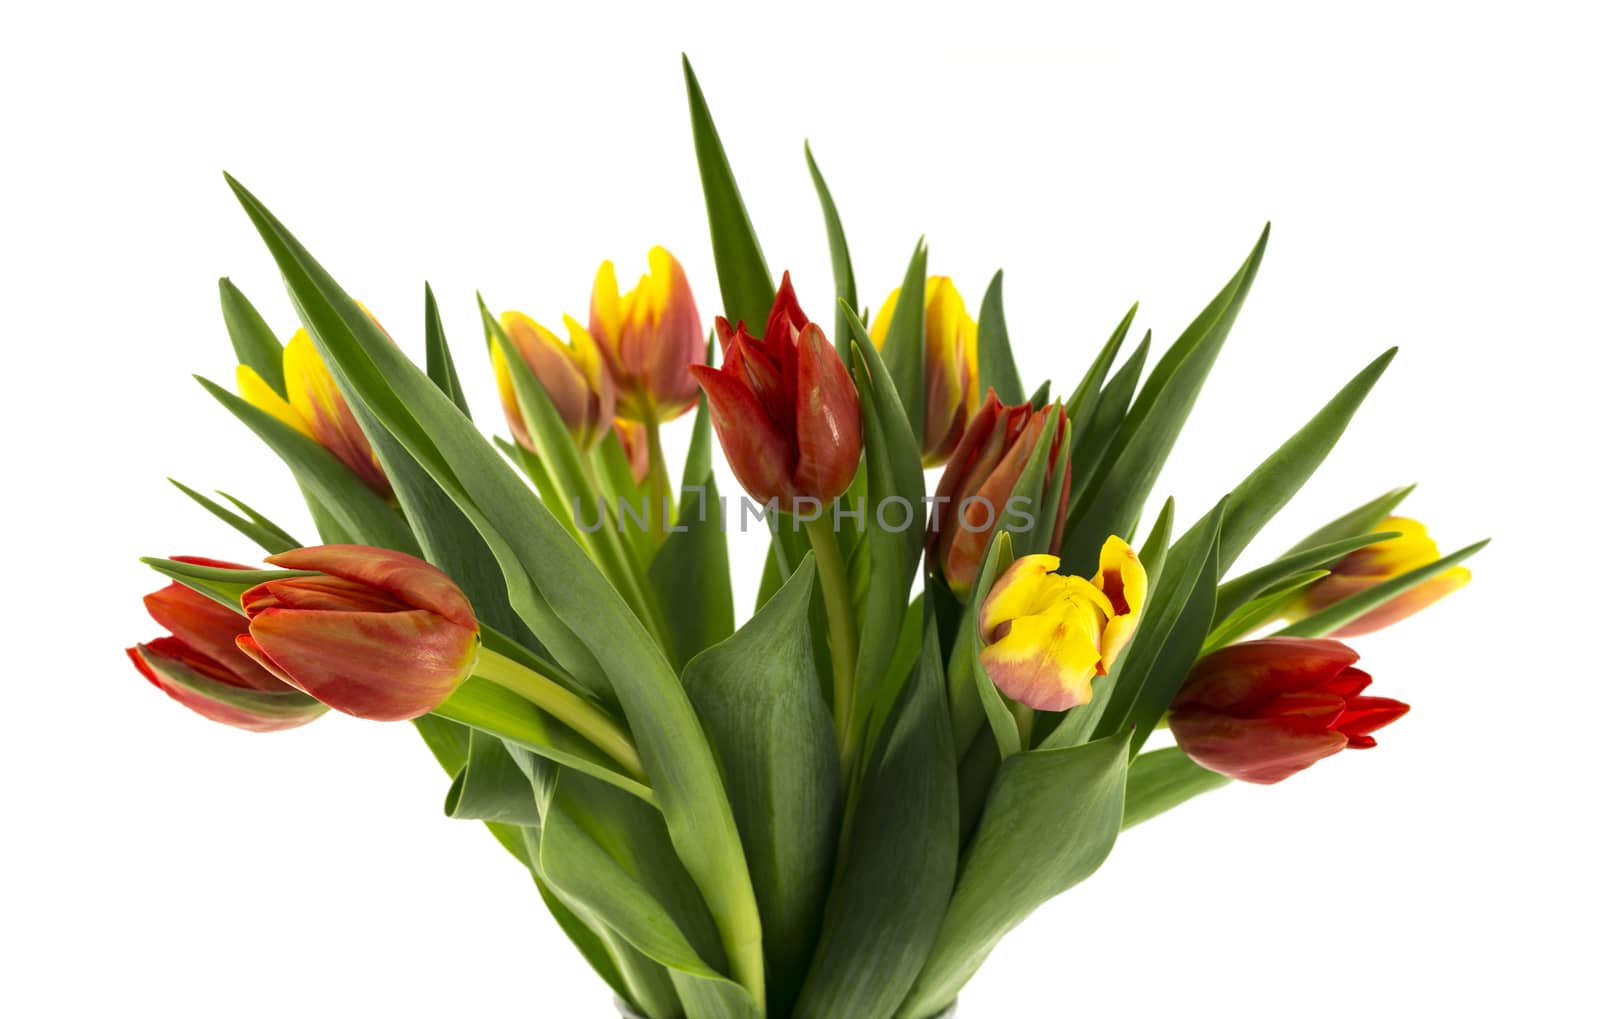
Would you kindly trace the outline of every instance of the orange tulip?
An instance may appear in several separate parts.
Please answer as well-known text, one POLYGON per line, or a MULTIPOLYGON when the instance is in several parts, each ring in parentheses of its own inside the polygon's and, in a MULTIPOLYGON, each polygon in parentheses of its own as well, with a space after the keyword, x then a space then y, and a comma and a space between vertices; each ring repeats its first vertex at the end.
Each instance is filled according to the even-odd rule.
MULTIPOLYGON (((556 335, 523 313, 510 310, 500 317, 503 329, 512 346, 543 387, 580 449, 591 449, 609 430, 616 405, 616 391, 596 344, 587 330, 569 316, 563 319, 572 341, 564 344, 556 335)), ((523 419, 510 368, 501 346, 495 343, 490 354, 506 419, 516 441, 529 451, 537 452, 523 419)))
POLYGON ((648 254, 649 271, 632 291, 620 295, 613 263, 604 261, 597 272, 591 299, 589 328, 617 385, 617 416, 640 422, 665 421, 679 416, 697 404, 698 388, 688 369, 704 362, 705 336, 683 268, 665 248, 653 247, 648 254))

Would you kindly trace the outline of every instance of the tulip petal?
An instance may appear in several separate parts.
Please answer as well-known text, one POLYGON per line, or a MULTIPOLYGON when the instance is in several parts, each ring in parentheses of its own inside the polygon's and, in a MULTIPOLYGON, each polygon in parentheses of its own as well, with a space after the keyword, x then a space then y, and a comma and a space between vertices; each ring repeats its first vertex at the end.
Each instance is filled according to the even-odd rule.
MULTIPOLYGON (((1467 584, 1471 578, 1470 569, 1458 565, 1416 586, 1340 628, 1332 635, 1341 639, 1360 636, 1382 629, 1417 613, 1467 584)), ((1311 586, 1317 586, 1334 577, 1329 577, 1311 586)))
POLYGON ((476 618, 466 597, 448 576, 424 560, 398 551, 355 545, 321 545, 292 550, 267 557, 267 562, 286 569, 309 570, 371 586, 392 596, 404 604, 433 612, 465 628, 476 631, 476 618))
POLYGON ((1238 780, 1258 784, 1275 784, 1344 749, 1348 741, 1344 733, 1322 729, 1314 725, 1298 726, 1280 719, 1241 719, 1219 714, 1194 712, 1172 716, 1170 726, 1178 744, 1188 756, 1203 767, 1238 780))
POLYGON ((283 685, 236 648, 235 637, 247 630, 248 622, 245 616, 181 584, 174 583, 145 597, 144 604, 151 617, 180 641, 230 673, 238 685, 261 690, 280 690, 283 685))
POLYGON ((144 677, 174 700, 209 720, 252 732, 273 732, 298 727, 316 719, 326 712, 327 707, 293 689, 277 684, 275 690, 240 687, 227 682, 183 650, 181 643, 172 638, 161 638, 126 650, 129 658, 144 677))
POLYGON ((776 499, 783 504, 796 496, 792 473, 795 451, 789 439, 774 426, 760 402, 740 380, 724 370, 701 365, 690 368, 705 393, 713 424, 733 472, 743 487, 760 502, 776 499))
POLYGON ((245 591, 241 597, 241 605, 250 617, 272 608, 289 608, 337 612, 363 612, 404 611, 412 606, 370 586, 330 576, 296 577, 262 583, 245 591))
POLYGON ((250 366, 240 364, 236 370, 236 384, 239 394, 246 402, 267 413, 309 438, 315 439, 310 423, 282 397, 250 366))
POLYGON ((306 694, 349 715, 380 721, 410 720, 434 709, 468 676, 477 659, 478 641, 476 631, 422 608, 401 612, 329 612, 273 608, 252 617, 249 636, 255 650, 306 694))
POLYGON ((1078 602, 1066 602, 1046 614, 1028 616, 1011 620, 1000 637, 980 652, 980 662, 997 687, 1010 698, 1038 710, 1062 711, 1091 700, 1092 682, 1101 659, 1099 636, 1101 623, 1092 610, 1078 602))
POLYGON ((795 487, 801 492, 828 502, 844 492, 855 477, 862 453, 859 395, 836 350, 816 324, 806 324, 798 338, 797 365, 797 398, 794 410, 798 458, 795 474, 795 487))

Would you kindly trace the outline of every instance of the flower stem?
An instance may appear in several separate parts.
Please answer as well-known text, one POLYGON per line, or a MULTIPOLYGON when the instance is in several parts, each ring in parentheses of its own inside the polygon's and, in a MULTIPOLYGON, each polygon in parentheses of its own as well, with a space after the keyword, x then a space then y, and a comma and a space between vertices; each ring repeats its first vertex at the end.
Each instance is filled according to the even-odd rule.
POLYGON ((604 710, 551 679, 517 661, 483 647, 473 673, 476 677, 498 685, 520 696, 575 731, 622 766, 628 774, 648 786, 649 780, 630 735, 604 710))
POLYGON ((847 570, 829 514, 804 521, 815 559, 823 595, 833 676, 833 708, 844 773, 848 775, 853 765, 856 740, 854 712, 855 689, 854 676, 857 657, 857 635, 854 609, 847 570))
POLYGON ((653 408, 647 414, 643 423, 646 429, 649 463, 646 481, 649 504, 649 524, 653 544, 658 547, 664 539, 671 525, 672 495, 661 438, 661 424, 653 408))

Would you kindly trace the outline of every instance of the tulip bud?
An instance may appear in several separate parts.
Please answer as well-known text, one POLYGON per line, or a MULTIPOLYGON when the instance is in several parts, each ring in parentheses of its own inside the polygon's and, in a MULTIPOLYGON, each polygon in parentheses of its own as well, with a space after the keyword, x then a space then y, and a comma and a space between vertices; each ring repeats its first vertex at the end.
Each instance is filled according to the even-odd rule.
MULTIPOLYGON (((610 429, 616 403, 615 389, 592 335, 570 316, 563 319, 572 340, 564 345, 555 334, 521 312, 511 311, 501 315, 502 327, 511 344, 545 390, 580 450, 591 449, 610 429)), ((508 423, 516 441, 530 452, 537 452, 524 422, 510 368, 501 345, 494 344, 491 354, 496 381, 508 423)))
POLYGON ((369 442, 306 331, 301 328, 284 347, 283 362, 287 400, 281 396, 251 367, 241 364, 237 369, 237 383, 241 398, 277 418, 326 448, 375 491, 386 498, 392 497, 392 489, 369 442))
POLYGON ((721 316, 715 323, 724 354, 723 368, 695 365, 691 370, 705 391, 714 426, 735 475, 750 494, 764 503, 776 500, 780 509, 792 510, 798 497, 814 499, 826 504, 845 491, 855 476, 862 450, 859 397, 847 370, 820 328, 809 321, 799 307, 787 272, 775 298, 762 340, 752 337, 742 321, 735 329, 721 316))
POLYGON ((1099 571, 1093 580, 1058 574, 1060 558, 1043 553, 1018 558, 992 587, 979 613, 980 663, 999 690, 1014 700, 1038 710, 1061 711, 1091 701, 1093 677, 1106 674, 1135 632, 1145 599, 1148 576, 1134 551, 1119 538, 1111 536, 1102 547, 1099 571))
MULTIPOLYGON (((174 583, 145 597, 144 604, 154 620, 172 634, 127 649, 128 657, 146 679, 175 700, 208 719, 250 731, 268 732, 294 728, 314 720, 327 710, 323 704, 278 680, 236 647, 236 638, 248 630, 245 616, 184 585, 174 583)), ((225 568, 244 568, 231 563, 181 556, 178 561, 225 568)))
MULTIPOLYGON (((1413 519, 1389 516, 1373 530, 1379 532, 1396 531, 1398 536, 1349 553, 1331 567, 1329 575, 1307 586, 1287 615, 1291 623, 1380 583, 1438 560, 1441 555, 1436 542, 1430 538, 1424 525, 1413 519)), ((1340 638, 1360 636, 1383 628, 1408 617, 1463 586, 1471 579, 1467 567, 1456 566, 1355 619, 1332 634, 1340 638)))
POLYGON ((477 620, 464 594, 446 575, 423 560, 395 551, 352 545, 327 545, 294 550, 269 557, 268 562, 286 569, 318 571, 325 575, 271 580, 244 591, 242 603, 249 620, 249 632, 237 638, 237 646, 276 677, 337 710, 363 718, 388 721, 412 719, 432 711, 470 675, 477 660, 479 644, 477 620))
MULTIPOLYGON (((1004 406, 992 390, 966 431, 940 479, 928 528, 927 547, 953 593, 964 600, 972 587, 992 532, 1004 514, 1022 473, 1048 423, 1048 410, 1036 411, 1028 404, 1004 406)), ((1050 436, 1049 469, 1053 475, 1061 459, 1071 456, 1066 441, 1068 427, 1064 417, 1059 417, 1055 432, 1050 436)), ((1070 487, 1070 475, 1063 484, 1048 549, 1059 550, 1070 487)), ((1043 515, 1044 506, 1023 507, 1037 519, 1043 515)))
POLYGON ((1226 646, 1197 662, 1171 707, 1169 725, 1181 749, 1201 766, 1236 779, 1259 784, 1274 784, 1343 749, 1366 749, 1377 745, 1371 733, 1405 715, 1410 706, 1392 699, 1362 696, 1372 677, 1353 666, 1360 656, 1336 640, 1275 637, 1226 646))
MULTIPOLYGON (((925 467, 938 467, 950 459, 980 405, 977 353, 977 325, 968 313, 962 297, 948 277, 932 276, 926 280, 924 320, 924 418, 922 458, 925 467)), ((871 339, 875 346, 883 348, 900 294, 898 287, 887 296, 872 324, 871 339)))
POLYGON ((692 294, 681 266, 671 254, 659 246, 649 250, 649 271, 634 289, 620 296, 614 267, 610 260, 602 263, 596 275, 591 300, 589 330, 598 345, 617 388, 617 414, 638 422, 671 420, 696 404, 699 390, 689 372, 690 366, 704 363, 704 337, 692 294))

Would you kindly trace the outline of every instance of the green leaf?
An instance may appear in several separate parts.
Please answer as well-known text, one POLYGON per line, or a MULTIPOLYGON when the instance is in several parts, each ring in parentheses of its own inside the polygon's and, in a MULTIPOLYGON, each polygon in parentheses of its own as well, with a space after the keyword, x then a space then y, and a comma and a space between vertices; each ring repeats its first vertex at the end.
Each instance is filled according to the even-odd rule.
POLYGON ((238 500, 224 493, 218 493, 238 507, 244 515, 229 510, 208 497, 172 478, 168 478, 169 482, 190 498, 243 535, 253 541, 270 555, 300 547, 301 543, 279 527, 238 500))
POLYGON ((539 816, 528 776, 499 739, 477 730, 470 730, 466 760, 457 772, 445 800, 444 813, 451 818, 492 821, 519 826, 539 823, 539 816))
MULTIPOLYGON (((1119 323, 1065 404, 1065 409, 1069 419, 1082 428, 1093 416, 1112 365, 1130 329, 1139 306, 1136 301, 1119 323)), ((1132 386, 1127 390, 1131 400, 1132 386)))
POLYGON ((1225 573, 1263 526, 1287 503, 1322 462, 1342 435, 1353 416, 1395 355, 1397 348, 1391 348, 1367 366, 1347 384, 1304 426, 1231 491, 1228 514, 1223 523, 1220 550, 1220 566, 1225 573))
MULTIPOLYGON (((959 641, 966 653, 951 656, 951 684, 970 683, 975 690, 991 729, 1002 761, 1022 751, 1022 738, 1017 722, 1005 700, 986 671, 980 656, 982 644, 977 611, 964 612, 959 641)), ((997 578, 1014 562, 1010 532, 1000 531, 990 545, 969 605, 982 605, 997 578)))
POLYGON ((1126 800, 1122 824, 1124 832, 1199 795, 1226 786, 1230 781, 1227 777, 1207 770, 1196 764, 1176 746, 1140 754, 1134 758, 1128 773, 1126 800))
MULTIPOLYGON (((674 666, 680 670, 694 656, 729 637, 734 631, 734 611, 728 551, 720 496, 711 467, 709 410, 702 395, 683 477, 681 503, 677 520, 650 565, 648 575, 661 611, 674 666)), ((642 528, 633 528, 636 533, 647 534, 642 528)))
MULTIPOLYGON (((862 604, 861 632, 868 636, 900 632, 908 597, 921 558, 925 525, 924 479, 917 440, 894 387, 883 383, 891 376, 854 312, 840 307, 854 338, 852 364, 862 410, 866 483, 865 547, 870 568, 866 597, 862 604), (900 530, 901 510, 908 505, 910 518, 900 530)), ((866 719, 877 696, 895 647, 888 640, 862 640, 856 664, 856 719, 866 719)))
POLYGON ((975 835, 962 858, 961 875, 936 942, 917 984, 897 1015, 903 1019, 926 1019, 948 1006, 1002 938, 1036 908, 1091 875, 1107 857, 1120 830, 1129 758, 1126 733, 1077 747, 1034 751, 1015 755, 1002 764, 975 835))
POLYGON ((223 317, 238 362, 253 369, 280 397, 287 397, 283 364, 283 347, 263 318, 245 296, 227 277, 218 280, 223 317))
POLYGON ((318 576, 315 572, 272 569, 238 569, 208 566, 155 557, 141 557, 140 561, 162 575, 179 582, 236 611, 242 612, 240 605, 242 593, 249 588, 268 581, 294 577, 318 576))
POLYGON ((1170 547, 1175 515, 1175 500, 1169 497, 1165 502, 1149 534, 1139 552, 1139 558, 1147 573, 1147 590, 1153 590, 1158 586, 1170 547))
POLYGON ((823 933, 793 1015, 797 1019, 885 1019, 891 1017, 921 970, 946 908, 955 877, 958 847, 955 754, 947 719, 937 626, 926 623, 921 659, 870 756, 854 811, 861 823, 845 845, 824 915, 823 933))
POLYGON ((1067 548, 1063 557, 1069 573, 1082 573, 1091 564, 1099 544, 1108 534, 1125 534, 1147 500, 1250 289, 1265 251, 1270 226, 1237 273, 1157 363, 1105 455, 1105 462, 1069 515, 1067 548))
POLYGON ((464 415, 470 419, 471 415, 445 335, 442 321, 431 286, 425 283, 425 315, 426 371, 430 379, 445 393, 464 415))
POLYGON ((370 489, 332 453, 291 426, 209 381, 197 376, 201 385, 280 456, 309 495, 331 515, 341 529, 360 543, 414 553, 418 550, 409 527, 389 503, 370 489))
POLYGON ((1320 637, 1328 635, 1423 583, 1443 573, 1474 555, 1488 544, 1491 539, 1484 539, 1428 564, 1382 582, 1339 601, 1279 631, 1273 636, 1320 637))
POLYGON ((697 160, 707 208, 713 250, 725 316, 732 322, 744 321, 754 328, 764 325, 776 293, 772 278, 700 85, 686 55, 683 62, 697 160))
POLYGON ((737 830, 705 735, 669 662, 633 613, 570 537, 458 409, 380 330, 268 211, 230 177, 231 185, 270 249, 302 317, 325 360, 337 365, 349 386, 456 503, 484 539, 502 567, 511 605, 562 665, 577 678, 600 672, 610 683, 640 751, 674 847, 714 917, 734 974, 759 1003, 762 991, 759 919, 737 830))
POLYGON ((1214 610, 1217 575, 1217 544, 1228 499, 1224 499, 1171 548, 1159 584, 1151 590, 1138 629, 1118 664, 1117 678, 1095 732, 1101 738, 1133 728, 1132 746, 1136 750, 1144 743, 1187 675, 1208 633, 1214 610))
POLYGON ((991 387, 1003 404, 1014 406, 1022 402, 1024 393, 1011 346, 1003 308, 1003 271, 997 271, 991 281, 982 300, 977 328, 979 394, 985 394, 991 387))
POLYGON ((919 449, 919 462, 925 422, 924 409, 925 343, 924 326, 927 250, 925 242, 919 238, 903 279, 881 350, 882 360, 898 394, 919 449))
POLYGON ((1219 587, 1217 597, 1217 621, 1223 619, 1257 596, 1289 578, 1333 563, 1347 554, 1361 548, 1399 536, 1399 532, 1387 531, 1364 533, 1285 555, 1271 563, 1226 582, 1219 587))
POLYGON ((1295 599, 1299 591, 1330 573, 1326 570, 1309 570, 1291 577, 1274 586, 1266 593, 1248 602, 1214 623, 1200 654, 1201 657, 1241 639, 1275 619, 1281 618, 1285 610, 1295 599))
MULTIPOLYGON (((1122 423, 1137 387, 1151 344, 1151 336, 1148 331, 1128 359, 1112 376, 1099 396, 1085 428, 1075 428, 1073 453, 1074 501, 1095 478, 1104 458, 1122 423)), ((1074 424, 1082 421, 1081 414, 1074 424)))
POLYGON ((808 141, 805 144, 805 155, 809 171, 821 206, 826 230, 836 297, 838 303, 834 331, 835 344, 841 359, 849 364, 851 335, 845 310, 855 311, 859 307, 853 268, 841 218, 829 189, 817 164, 808 141))
POLYGON ((1416 488, 1414 484, 1389 491, 1338 518, 1309 535, 1285 554, 1293 554, 1372 531, 1416 488))
POLYGON ((563 770, 548 793, 539 843, 539 862, 554 891, 592 913, 642 954, 666 967, 690 1019, 702 1016, 735 1019, 757 1019, 764 1013, 743 988, 720 974, 714 929, 683 868, 667 849, 668 841, 658 819, 606 788, 563 770))
POLYGON ((747 856, 761 916, 768 975, 768 1008, 776 1015, 789 1013, 816 940, 831 871, 840 807, 839 754, 829 708, 821 696, 822 682, 812 653, 808 620, 816 571, 809 557, 776 595, 731 637, 697 656, 684 671, 683 681, 719 760, 747 856))

